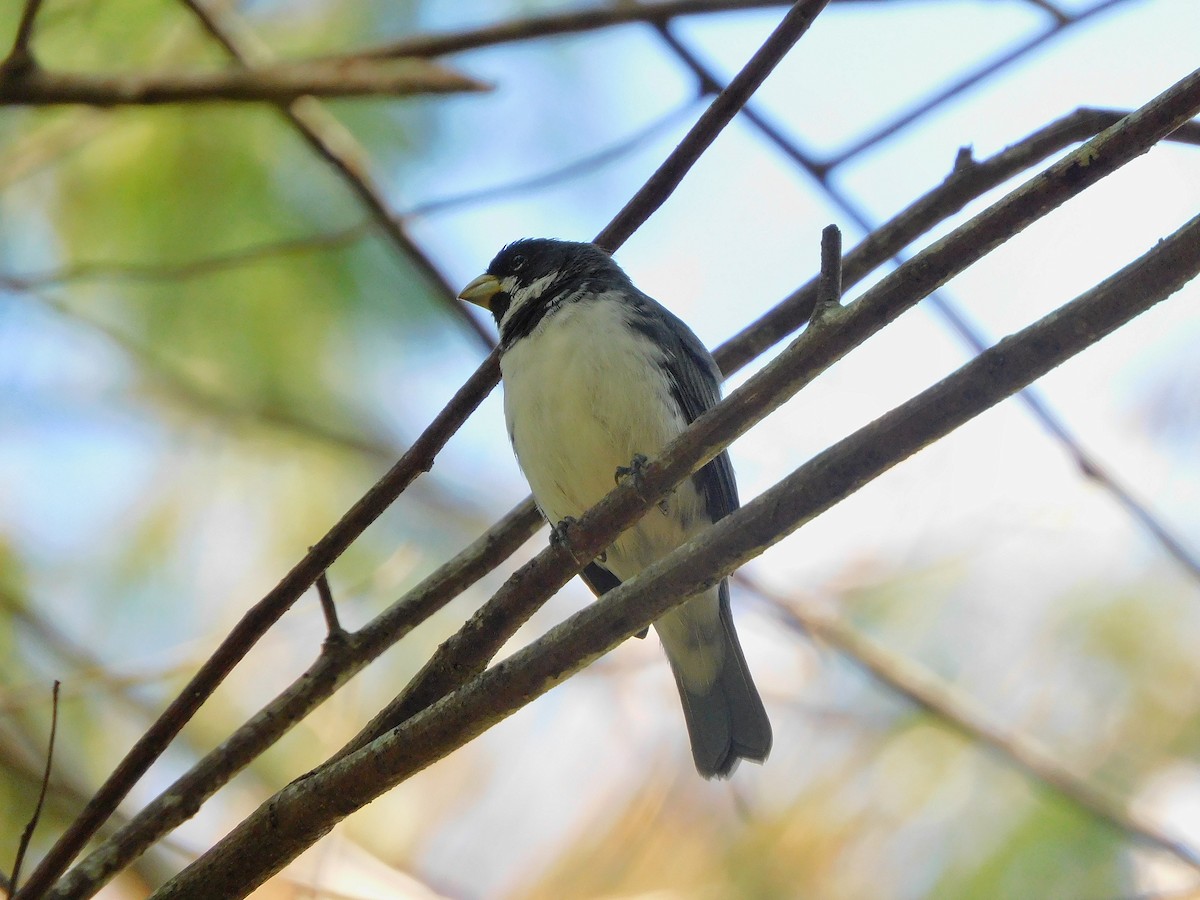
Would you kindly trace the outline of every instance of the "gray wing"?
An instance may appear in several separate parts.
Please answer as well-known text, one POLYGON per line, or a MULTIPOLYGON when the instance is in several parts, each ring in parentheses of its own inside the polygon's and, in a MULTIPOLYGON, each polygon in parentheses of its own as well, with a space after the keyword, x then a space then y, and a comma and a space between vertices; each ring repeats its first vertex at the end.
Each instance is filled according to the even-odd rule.
MULTIPOLYGON (((685 323, 651 298, 643 294, 638 297, 636 327, 664 349, 666 369, 671 381, 673 394, 689 425, 719 401, 721 376, 714 359, 699 339, 685 323)), ((693 481, 705 500, 709 514, 714 523, 739 507, 738 495, 731 461, 727 453, 723 452, 693 476, 693 481)))
MULTIPOLYGON (((675 399, 689 424, 720 400, 720 372, 710 353, 685 323, 651 298, 641 293, 636 295, 637 315, 632 324, 664 350, 665 364, 675 399)), ((732 465, 728 454, 723 452, 693 476, 693 480, 704 499, 710 517, 714 523, 739 507, 739 502, 732 465)), ((587 586, 598 596, 620 584, 620 580, 599 562, 592 562, 580 574, 587 586)), ((728 604, 727 589, 722 585, 721 597, 723 606, 728 604)))

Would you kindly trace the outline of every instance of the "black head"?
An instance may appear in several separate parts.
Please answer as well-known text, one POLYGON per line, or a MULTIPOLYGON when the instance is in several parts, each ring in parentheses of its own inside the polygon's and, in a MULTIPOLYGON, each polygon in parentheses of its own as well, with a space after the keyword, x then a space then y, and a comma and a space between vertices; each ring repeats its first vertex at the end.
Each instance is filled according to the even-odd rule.
POLYGON ((522 239, 505 246, 491 262, 486 273, 470 283, 459 296, 488 309, 493 315, 500 330, 502 346, 508 346, 519 337, 530 332, 546 314, 583 288, 592 287, 596 292, 629 285, 628 278, 607 253, 593 244, 549 239, 522 239))

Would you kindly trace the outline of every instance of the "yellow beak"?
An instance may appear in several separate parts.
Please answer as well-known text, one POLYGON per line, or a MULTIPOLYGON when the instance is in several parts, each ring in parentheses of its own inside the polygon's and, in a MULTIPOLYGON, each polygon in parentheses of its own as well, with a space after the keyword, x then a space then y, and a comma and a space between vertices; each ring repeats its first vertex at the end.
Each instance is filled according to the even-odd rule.
POLYGON ((459 299, 468 301, 491 311, 491 302, 494 296, 501 291, 500 281, 494 275, 484 274, 471 281, 458 295, 459 299))

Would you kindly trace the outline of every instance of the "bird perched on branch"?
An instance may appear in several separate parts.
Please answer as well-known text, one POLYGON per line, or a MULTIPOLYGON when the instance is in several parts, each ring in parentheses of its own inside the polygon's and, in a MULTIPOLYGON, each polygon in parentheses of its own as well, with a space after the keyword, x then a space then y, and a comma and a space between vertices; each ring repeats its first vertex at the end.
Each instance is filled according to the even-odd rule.
MULTIPOLYGON (((508 245, 459 296, 491 311, 499 328, 506 422, 515 453, 541 511, 552 526, 581 515, 613 489, 615 476, 633 471, 720 399, 719 370, 703 344, 682 321, 638 289, 607 253, 592 244, 528 238, 508 245)), ((722 583, 690 598, 654 623, 677 682, 697 770, 706 778, 729 776, 741 758, 763 762, 772 743, 772 729, 748 668, 734 628, 727 582, 722 583)), ((630 578, 738 507, 736 486, 729 456, 722 452, 631 527, 581 573, 597 595, 630 578)))

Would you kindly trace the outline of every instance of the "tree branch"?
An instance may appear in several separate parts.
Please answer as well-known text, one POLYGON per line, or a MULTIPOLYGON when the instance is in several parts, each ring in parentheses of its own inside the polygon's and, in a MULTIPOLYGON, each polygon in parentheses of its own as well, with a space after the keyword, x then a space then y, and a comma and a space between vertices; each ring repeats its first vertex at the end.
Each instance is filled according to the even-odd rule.
POLYGON ((629 23, 666 21, 679 16, 789 6, 791 0, 665 0, 663 2, 617 4, 520 18, 461 32, 408 37, 330 59, 403 57, 412 58, 426 58, 513 42, 584 32, 629 23))
MULTIPOLYGON (((1200 221, 1198 217, 1136 261, 1074 301, 981 354, 952 375, 822 453, 745 506, 524 648, 362 749, 289 785, 260 807, 211 850, 152 895, 160 900, 209 896, 242 897, 353 811, 500 721, 660 617, 682 599, 703 590, 894 465, 1004 399, 1178 289, 1200 271, 1200 221)), ((685 444, 698 444, 702 423, 740 415, 736 398, 745 387, 697 421, 686 437, 671 442, 660 461, 650 464, 651 479, 687 456, 685 444)), ((1200 868, 1200 860, 1190 848, 1158 833, 1114 807, 1109 811, 1122 828, 1200 868)), ((588 548, 604 513, 616 513, 621 494, 632 498, 638 487, 626 483, 580 520, 577 539, 588 548)), ((566 548, 552 548, 541 555, 570 556, 566 548)))
POLYGON ((765 42, 707 109, 689 135, 668 157, 645 184, 594 240, 597 245, 612 252, 653 214, 678 185, 696 161, 810 26, 830 0, 798 0, 765 42))
MULTIPOLYGON (((1126 116, 1108 111, 1078 110, 987 160, 959 166, 946 181, 867 238, 843 259, 845 284, 857 283, 896 251, 1018 172, 1071 144, 1094 135, 1098 127, 1120 121, 1126 116)), ((83 881, 101 884, 157 839, 191 815, 173 799, 179 796, 196 797, 197 805, 236 772, 332 692, 310 691, 306 704, 297 704, 289 695, 299 684, 287 690, 261 712, 263 720, 277 722, 256 737, 257 718, 238 731, 235 736, 144 809, 129 826, 79 864, 55 889, 54 897, 78 896, 83 881), (231 751, 228 756, 216 758, 226 747, 231 751)), ((808 319, 818 293, 815 279, 714 352, 726 375, 736 370, 808 319)), ((364 735, 376 736, 381 730, 378 723, 366 729, 349 746, 362 746, 364 735)), ((492 532, 494 541, 509 540, 512 536, 506 528, 498 526, 492 532)), ((1171 133, 1176 138, 1187 129, 1200 131, 1193 122, 1171 133)), ((396 705, 390 705, 389 721, 398 722, 396 705)), ((381 633, 401 635, 381 625, 381 633)), ((350 656, 358 660, 361 649, 350 656)), ((516 543, 525 539, 523 530, 516 543)), ((526 509, 534 509, 528 499, 526 509)))
POLYGON ((553 545, 525 566, 454 635, 444 643, 403 692, 333 758, 340 758, 414 715, 479 671, 545 600, 584 566, 577 561, 595 558, 648 508, 820 373, 946 281, 1073 196, 1142 153, 1200 108, 1200 74, 1199 70, 1121 122, 1084 145, 943 238, 877 284, 850 307, 828 311, 819 328, 805 331, 779 356, 713 410, 697 419, 683 436, 667 446, 660 461, 647 464, 638 485, 621 485, 569 529, 570 546, 553 545))
POLYGON ((544 520, 528 498, 472 543, 357 632, 344 633, 335 644, 325 643, 313 664, 290 685, 138 813, 52 887, 45 898, 88 897, 164 835, 191 817, 202 803, 361 670, 432 615, 505 560, 542 526, 544 520))
MULTIPOLYGON (((261 636, 309 588, 317 577, 395 500, 420 471, 428 471, 437 452, 499 380, 498 355, 493 352, 394 467, 333 527, 271 592, 247 612, 214 653, 120 763, 82 813, 60 837, 31 877, 25 897, 35 897, 63 872, 80 849, 182 727, 261 636)), ((647 206, 661 203, 695 161, 677 162, 671 179, 659 179, 653 191, 639 191, 640 203, 647 206)), ((712 132, 728 123, 704 116, 693 127, 680 145, 712 143, 712 132)), ((294 114, 294 106, 287 114, 312 143, 320 144, 320 136, 294 114)), ((370 187, 349 169, 338 169, 351 177, 351 183, 382 205, 370 187)), ((800 20, 791 12, 775 31, 794 28, 800 20)), ((750 62, 760 67, 760 78, 765 77, 758 54, 750 62)), ((183 0, 201 15, 207 15, 190 0, 183 0)), ((829 0, 809 0, 813 6, 822 6, 829 0)), ((234 47, 226 35, 227 46, 234 47)))
POLYGON ((32 38, 35 19, 44 0, 25 0, 18 26, 11 49, 0 65, 0 82, 6 78, 22 75, 36 69, 36 62, 30 50, 30 43, 32 38))
MULTIPOLYGON (((814 608, 808 608, 751 582, 748 586, 766 600, 783 623, 830 646, 886 687, 922 708, 945 725, 992 752, 1039 784, 1047 786, 1096 818, 1129 835, 1172 853, 1194 868, 1200 864, 1195 850, 1166 835, 1155 825, 1136 816, 1122 802, 1073 773, 1033 739, 1009 731, 989 717, 983 708, 929 671, 890 652, 834 616, 814 608)), ((739 578, 744 584, 749 580, 739 574, 739 578)))
MULTIPOLYGON (((287 105, 280 105, 280 111, 314 152, 333 168, 366 209, 387 240, 431 287, 435 296, 457 320, 475 335, 481 345, 489 350, 495 345, 490 332, 456 300, 457 292, 430 259, 410 238, 402 225, 393 217, 388 203, 370 178, 364 153, 352 134, 313 97, 303 97, 287 105)), ((269 57, 269 50, 230 12, 220 20, 198 0, 180 0, 233 59, 244 66, 269 57)))
POLYGON ((37 67, 18 72, 0 70, 0 105, 38 106, 78 104, 102 107, 210 102, 257 102, 288 103, 300 97, 405 96, 489 91, 492 87, 439 64, 410 59, 392 61, 386 64, 366 62, 282 64, 252 68, 233 68, 212 72, 94 74, 47 71, 37 67))

